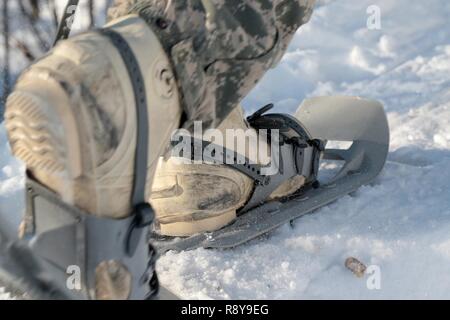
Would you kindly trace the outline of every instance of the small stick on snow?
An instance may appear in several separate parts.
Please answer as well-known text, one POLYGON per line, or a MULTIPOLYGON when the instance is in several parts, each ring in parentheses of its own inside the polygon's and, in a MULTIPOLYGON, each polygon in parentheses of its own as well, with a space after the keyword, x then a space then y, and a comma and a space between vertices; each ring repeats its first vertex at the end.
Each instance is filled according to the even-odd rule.
POLYGON ((364 264, 357 259, 353 257, 350 257, 346 259, 345 264, 346 268, 353 272, 358 278, 362 278, 364 275, 367 268, 364 264))

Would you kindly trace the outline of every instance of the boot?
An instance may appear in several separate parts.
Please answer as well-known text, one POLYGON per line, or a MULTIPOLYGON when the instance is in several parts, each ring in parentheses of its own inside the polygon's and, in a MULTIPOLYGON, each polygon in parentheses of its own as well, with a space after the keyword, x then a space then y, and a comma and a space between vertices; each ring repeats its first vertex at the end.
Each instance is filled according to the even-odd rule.
POLYGON ((27 284, 34 288, 48 288, 53 298, 72 299, 147 299, 157 296, 159 287, 155 269, 156 253, 148 242, 147 233, 148 227, 153 221, 153 212, 146 202, 150 195, 153 176, 160 156, 169 145, 171 133, 180 125, 181 112, 180 100, 170 62, 158 39, 146 22, 136 15, 130 15, 113 22, 101 30, 83 34, 62 42, 48 54, 28 68, 21 76, 6 105, 5 122, 13 154, 25 162, 27 169, 27 211, 21 228, 23 241, 17 242, 11 250, 20 261, 27 261, 33 271, 27 278, 27 284), (79 269, 81 285, 77 290, 68 286, 68 274, 79 269))
MULTIPOLYGON (((254 181, 246 175, 226 165, 181 163, 175 156, 167 159, 161 158, 156 171, 150 202, 156 213, 156 226, 158 233, 167 236, 189 236, 199 233, 215 231, 231 223, 236 219, 238 211, 247 203, 254 189, 254 181)), ((244 115, 241 107, 236 107, 218 128, 225 138, 223 146, 227 145, 225 130, 253 130, 244 119, 244 115)), ((286 181, 266 199, 269 201, 284 197, 296 191, 304 185, 306 177, 298 176, 286 181)), ((246 157, 259 164, 267 164, 268 160, 256 158, 250 159, 257 153, 246 150, 246 157)), ((247 143, 247 148, 252 147, 247 143)))
MULTIPOLYGON (((13 154, 25 162, 27 168, 37 180, 57 193, 68 203, 100 217, 123 218, 130 214, 132 207, 130 202, 132 190, 137 131, 136 110, 132 85, 128 76, 126 67, 119 53, 108 38, 96 32, 90 32, 61 43, 51 52, 23 73, 6 104, 5 121, 13 154)), ((121 19, 108 27, 122 35, 130 45, 138 60, 143 74, 147 96, 149 133, 146 199, 150 194, 153 174, 160 156, 168 145, 172 131, 179 126, 181 113, 178 92, 169 61, 157 38, 143 20, 134 15, 121 19)))

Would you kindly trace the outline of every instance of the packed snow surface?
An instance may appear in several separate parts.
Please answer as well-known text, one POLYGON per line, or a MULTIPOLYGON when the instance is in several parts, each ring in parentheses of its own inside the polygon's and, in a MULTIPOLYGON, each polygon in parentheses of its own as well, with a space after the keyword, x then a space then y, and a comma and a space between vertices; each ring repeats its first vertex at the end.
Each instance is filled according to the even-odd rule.
MULTIPOLYGON (((248 113, 269 102, 275 102, 279 111, 293 112, 305 97, 337 94, 356 95, 379 100, 385 105, 391 131, 391 147, 386 167, 374 183, 319 210, 254 241, 232 250, 199 250, 179 253, 169 252, 158 261, 158 270, 162 283, 183 299, 297 299, 334 298, 338 299, 425 298, 450 299, 450 27, 450 2, 445 0, 415 1, 365 0, 343 0, 339 1, 320 1, 311 22, 298 32, 287 54, 276 69, 272 70, 244 102, 248 113), (355 257, 370 267, 373 273, 357 279, 343 264, 348 257, 355 257), (381 14, 381 29, 368 29, 367 21, 374 9, 371 5, 378 6, 381 14)), ((9 155, 4 127, 0 127, 0 212, 10 212, 9 224, 1 224, 12 230, 23 207, 23 166, 9 155)), ((0 298, 9 297, 0 290, 0 298)))

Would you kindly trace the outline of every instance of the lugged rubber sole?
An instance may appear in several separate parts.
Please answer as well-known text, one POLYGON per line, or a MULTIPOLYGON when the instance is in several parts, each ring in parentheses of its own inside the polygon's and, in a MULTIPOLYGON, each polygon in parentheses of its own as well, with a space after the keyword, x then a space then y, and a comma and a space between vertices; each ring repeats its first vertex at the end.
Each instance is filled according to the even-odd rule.
MULTIPOLYGON (((45 171, 49 173, 61 172, 65 170, 65 163, 66 153, 64 148, 65 144, 61 143, 61 137, 51 129, 55 127, 50 122, 50 110, 45 110, 44 103, 39 101, 39 97, 16 91, 8 99, 5 114, 5 124, 8 132, 10 144, 14 155, 26 163, 27 167, 45 171)), ((53 113, 53 117, 57 116, 53 113)))

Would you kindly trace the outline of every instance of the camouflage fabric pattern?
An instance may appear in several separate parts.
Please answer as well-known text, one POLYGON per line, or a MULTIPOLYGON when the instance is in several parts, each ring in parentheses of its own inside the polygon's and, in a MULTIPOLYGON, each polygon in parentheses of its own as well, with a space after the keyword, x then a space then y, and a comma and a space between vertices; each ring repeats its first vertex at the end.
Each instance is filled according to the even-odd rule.
POLYGON ((181 102, 187 117, 184 127, 190 129, 194 121, 201 120, 206 127, 217 127, 229 113, 250 91, 268 70, 279 62, 298 28, 309 21, 316 0, 116 0, 109 12, 109 18, 113 19, 131 13, 136 13, 145 19, 160 39, 173 64, 182 98, 181 102))

